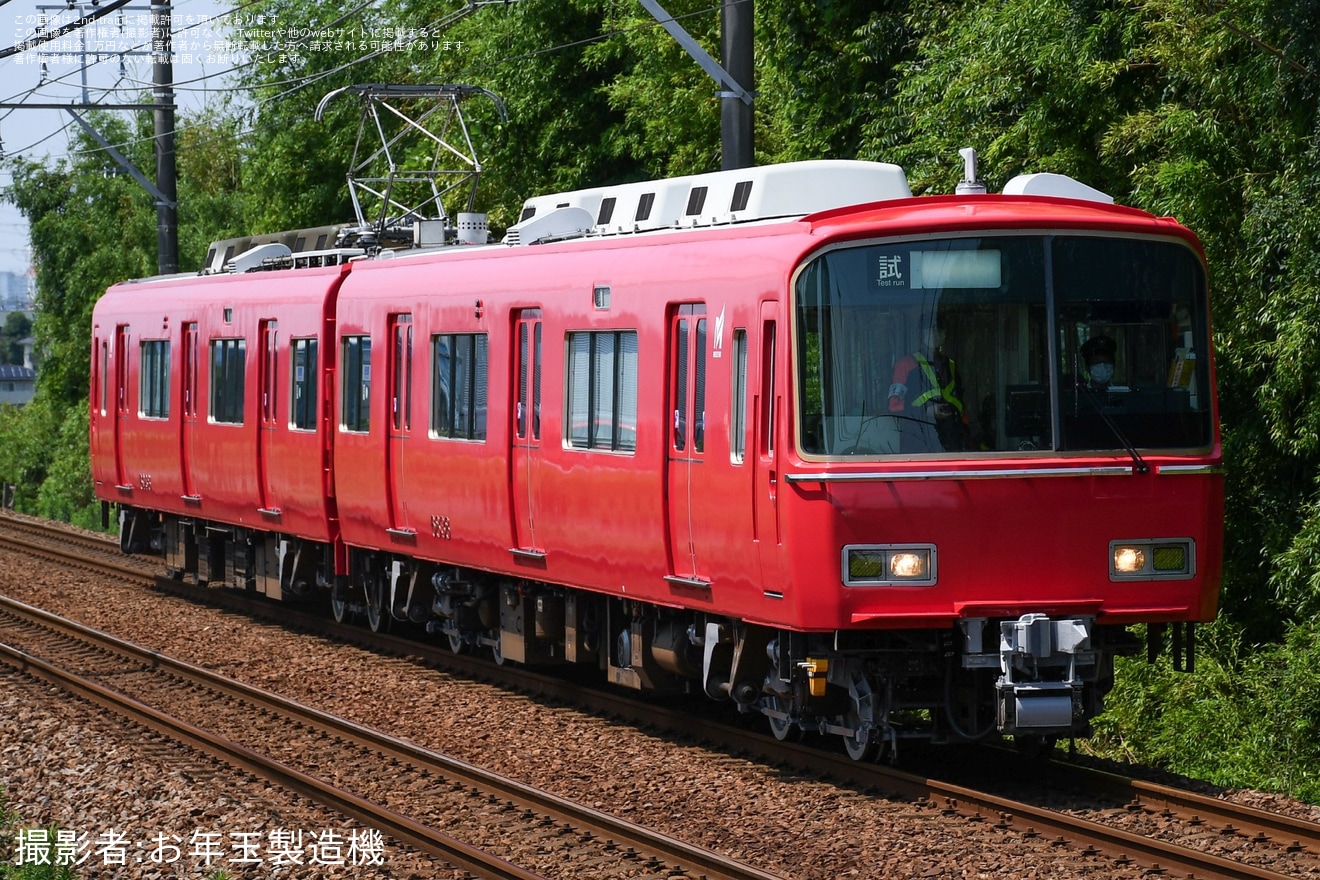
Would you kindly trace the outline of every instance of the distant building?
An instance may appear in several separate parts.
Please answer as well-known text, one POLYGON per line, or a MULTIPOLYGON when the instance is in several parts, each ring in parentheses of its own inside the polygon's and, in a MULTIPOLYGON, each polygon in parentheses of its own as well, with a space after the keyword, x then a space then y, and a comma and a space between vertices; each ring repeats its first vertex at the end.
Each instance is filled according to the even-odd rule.
POLYGON ((11 311, 32 311, 34 303, 34 293, 30 275, 11 272, 0 272, 0 313, 11 311))
POLYGON ((32 401, 35 392, 36 371, 29 366, 0 365, 0 405, 9 404, 22 406, 32 401))

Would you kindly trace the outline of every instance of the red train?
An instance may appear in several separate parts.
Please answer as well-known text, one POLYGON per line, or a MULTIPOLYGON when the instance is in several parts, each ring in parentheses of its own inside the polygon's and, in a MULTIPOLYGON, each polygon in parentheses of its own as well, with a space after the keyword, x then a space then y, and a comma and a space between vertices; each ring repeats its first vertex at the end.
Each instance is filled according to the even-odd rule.
MULTIPOLYGON (((808 731, 837 734, 859 760, 893 748, 902 736, 951 742, 1005 734, 1034 743, 1086 733, 1112 682, 1112 657, 1141 648, 1128 625, 1147 623, 1151 654, 1172 624, 1175 660, 1190 663, 1192 624, 1215 616, 1221 570, 1223 491, 1204 255, 1193 233, 1055 174, 1018 177, 997 195, 965 182, 957 196, 912 197, 900 168, 870 162, 804 162, 532 198, 504 242, 370 252, 276 246, 263 271, 155 278, 115 285, 95 306, 90 442, 97 496, 117 508, 123 549, 160 553, 179 574, 284 599, 328 598, 336 618, 362 614, 373 629, 410 620, 461 651, 486 646, 500 662, 593 664, 625 688, 698 691, 765 715, 778 737, 808 731)), ((259 265, 269 246, 236 262, 259 265)))

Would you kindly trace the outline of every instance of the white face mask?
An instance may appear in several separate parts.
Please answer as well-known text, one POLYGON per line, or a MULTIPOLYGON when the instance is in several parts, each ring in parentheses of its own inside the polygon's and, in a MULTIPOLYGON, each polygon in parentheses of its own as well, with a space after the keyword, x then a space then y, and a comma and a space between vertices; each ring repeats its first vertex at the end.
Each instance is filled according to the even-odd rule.
POLYGON ((1090 373, 1092 380, 1098 383, 1107 383, 1113 378, 1114 370, 1114 364, 1102 363, 1093 364, 1090 368, 1090 373))

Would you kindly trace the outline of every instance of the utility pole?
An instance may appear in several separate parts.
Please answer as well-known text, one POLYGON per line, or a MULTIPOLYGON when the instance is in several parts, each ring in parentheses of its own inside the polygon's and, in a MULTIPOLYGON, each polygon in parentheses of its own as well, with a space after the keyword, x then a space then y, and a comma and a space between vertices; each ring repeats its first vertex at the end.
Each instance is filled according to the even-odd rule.
MULTIPOLYGON (((753 0, 723 0, 721 26, 721 47, 723 67, 733 79, 749 94, 754 94, 754 11, 753 0)), ((753 108, 751 103, 745 102, 735 92, 721 91, 722 171, 754 166, 753 133, 753 108)))
POLYGON ((171 33, 172 19, 169 0, 156 0, 151 4, 152 18, 153 89, 154 110, 155 150, 157 173, 157 187, 158 271, 162 274, 171 274, 179 271, 177 229, 177 182, 174 132, 175 128, 171 33))
MULTIPOLYGON (((157 209, 158 231, 158 273, 169 274, 178 272, 177 213, 177 195, 174 132, 174 98, 172 78, 172 59, 171 18, 169 0, 159 0, 150 7, 152 16, 153 104, 130 103, 107 105, 91 103, 87 91, 88 48, 86 35, 80 33, 83 82, 82 101, 69 103, 11 102, 0 103, 0 109, 55 109, 65 111, 119 164, 154 198, 157 209), (152 110, 154 114, 156 173, 156 183, 152 182, 77 111, 94 109, 129 111, 152 110)), ((80 28, 109 12, 118 10, 122 34, 124 10, 141 11, 142 7, 116 6, 105 7, 75 22, 46 33, 46 10, 86 12, 87 8, 74 0, 69 0, 62 6, 37 6, 43 14, 34 39, 28 45, 34 47, 76 27, 80 28)), ((124 56, 147 54, 135 51, 105 53, 120 56, 121 72, 124 56)), ((97 8, 101 0, 91 0, 90 8, 97 8)))

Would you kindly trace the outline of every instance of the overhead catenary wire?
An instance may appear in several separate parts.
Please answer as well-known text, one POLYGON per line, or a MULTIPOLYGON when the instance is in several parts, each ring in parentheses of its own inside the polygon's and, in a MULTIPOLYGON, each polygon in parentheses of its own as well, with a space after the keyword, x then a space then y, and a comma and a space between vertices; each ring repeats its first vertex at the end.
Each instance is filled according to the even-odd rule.
MULTIPOLYGON (((138 52, 150 45, 150 40, 133 44, 126 50, 111 52, 97 52, 94 59, 56 77, 42 82, 35 87, 21 91, 5 99, 4 103, 14 102, 37 92, 44 87, 61 83, 85 72, 99 64, 122 57, 126 54, 138 52)), ((266 0, 249 0, 247 2, 216 15, 212 20, 219 21, 265 1, 266 0)), ((150 85, 148 81, 131 80, 127 77, 121 77, 113 87, 91 87, 99 94, 108 94, 114 92, 140 91, 137 89, 118 89, 118 81, 125 79, 150 85)), ((176 85, 198 82, 228 74, 231 69, 182 81, 176 85)), ((172 28, 170 37, 177 37, 196 26, 196 22, 172 28)), ((191 0, 183 0, 172 8, 176 12, 191 0)), ((9 0, 0 0, 1 4, 9 0)))
MULTIPOLYGON (((287 89, 271 96, 257 99, 254 104, 255 109, 280 101, 335 74, 369 61, 397 48, 406 48, 418 39, 397 42, 388 47, 373 50, 329 70, 252 86, 245 85, 211 91, 252 92, 256 88, 269 89, 288 85, 287 89)), ((646 30, 661 27, 658 22, 649 22, 627 28, 616 28, 601 34, 521 53, 470 67, 458 73, 458 77, 464 77, 560 51, 602 41, 636 30, 646 30)), ((280 50, 276 50, 224 71, 231 73, 270 59, 280 51, 306 43, 371 5, 376 0, 369 0, 280 50)), ((470 1, 464 8, 435 20, 422 29, 429 34, 467 15, 477 7, 494 4, 470 1)), ((675 16, 676 21, 719 12, 722 7, 717 4, 675 16)), ((245 127, 233 132, 215 134, 216 140, 244 136, 255 131, 253 127, 245 127)), ((151 136, 127 139, 115 144, 115 148, 126 148, 153 140, 151 136)), ((104 151, 100 146, 88 149, 71 151, 70 155, 85 155, 104 151)), ((264 0, 251 0, 233 12, 258 4, 264 0)), ((175 134, 193 127, 186 124, 175 128, 175 134)), ((195 82, 208 77, 202 77, 186 82, 195 82)), ((214 141, 204 139, 203 146, 214 141)), ((508 5, 501 0, 497 5, 508 5)))
POLYGON ((0 60, 25 52, 37 46, 59 38, 79 29, 129 4, 133 0, 114 0, 110 4, 76 20, 68 23, 46 34, 36 36, 14 46, 0 51, 0 60))
MULTIPOLYGON (((3 100, 3 103, 25 103, 34 97, 48 94, 49 88, 83 74, 98 64, 117 58, 121 59, 127 54, 138 53, 149 45, 149 41, 142 41, 118 52, 95 53, 94 59, 52 79, 45 79, 36 86, 17 93, 3 100)), ((119 88, 120 83, 129 78, 122 72, 110 87, 89 86, 88 90, 95 93, 99 102, 112 94, 135 94, 141 92, 140 88, 119 88)), ((57 129, 35 141, 20 148, 2 151, 10 155, 19 155, 29 152, 54 137, 69 130, 72 120, 66 122, 57 129)), ((246 0, 248 1, 211 17, 207 21, 219 21, 266 1, 262 0, 246 0)), ((171 37, 183 34, 197 25, 193 22, 171 28, 171 37)), ((195 0, 179 0, 173 7, 172 23, 177 24, 178 11, 195 0)), ((228 75, 230 68, 211 74, 207 74, 186 82, 199 82, 210 78, 228 75)), ((20 108, 10 107, 0 115, 1 123, 20 108)), ((196 91, 220 91, 212 88, 196 91)), ((175 128, 175 134, 183 128, 175 128)), ((9 0, 0 0, 1 5, 9 0)), ((106 109, 114 109, 112 104, 106 109)))

